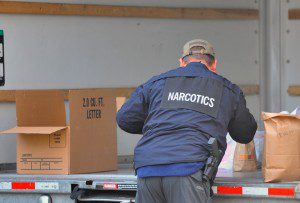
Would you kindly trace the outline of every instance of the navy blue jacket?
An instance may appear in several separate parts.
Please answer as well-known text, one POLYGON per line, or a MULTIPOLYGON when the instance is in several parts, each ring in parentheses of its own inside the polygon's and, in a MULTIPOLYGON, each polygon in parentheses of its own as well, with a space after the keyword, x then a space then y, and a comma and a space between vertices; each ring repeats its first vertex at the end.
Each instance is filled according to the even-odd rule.
POLYGON ((204 161, 208 158, 209 154, 207 142, 210 137, 215 137, 218 141, 219 145, 224 152, 226 149, 226 135, 228 131, 232 138, 239 143, 247 143, 252 140, 257 128, 256 122, 252 115, 247 108, 245 99, 243 93, 238 86, 223 77, 208 70, 206 66, 201 63, 193 62, 184 67, 180 67, 154 77, 137 88, 117 113, 117 122, 120 128, 127 132, 135 134, 143 134, 135 149, 134 158, 135 169, 143 166, 190 162, 204 161))

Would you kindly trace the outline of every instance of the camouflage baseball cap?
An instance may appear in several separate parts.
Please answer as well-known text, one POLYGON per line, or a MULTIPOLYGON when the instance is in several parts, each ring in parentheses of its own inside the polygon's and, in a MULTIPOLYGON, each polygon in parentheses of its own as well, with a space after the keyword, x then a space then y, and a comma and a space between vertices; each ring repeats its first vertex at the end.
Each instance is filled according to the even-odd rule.
POLYGON ((183 48, 183 53, 182 58, 189 55, 196 54, 205 54, 210 55, 214 57, 215 57, 215 53, 212 45, 208 42, 204 40, 200 39, 195 39, 186 43, 183 48), (199 47, 197 46, 202 47, 204 48, 198 51, 191 51, 191 48, 195 47, 199 47))

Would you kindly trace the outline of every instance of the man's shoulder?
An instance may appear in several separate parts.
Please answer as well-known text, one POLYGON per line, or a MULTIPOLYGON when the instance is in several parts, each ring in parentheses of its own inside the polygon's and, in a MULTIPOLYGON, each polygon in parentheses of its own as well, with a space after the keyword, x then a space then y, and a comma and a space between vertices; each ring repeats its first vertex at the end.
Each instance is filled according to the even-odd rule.
MULTIPOLYGON (((241 91, 240 87, 232 82, 228 79, 216 73, 209 71, 210 74, 204 74, 206 75, 198 74, 194 75, 194 74, 191 75, 198 77, 209 77, 213 79, 216 79, 222 82, 225 87, 229 89, 235 94, 239 95, 241 91)), ((170 70, 155 76, 154 76, 142 85, 145 86, 150 86, 157 81, 162 80, 169 77, 175 76, 179 76, 182 74, 186 74, 186 72, 183 67, 177 67, 170 70)))
POLYGON ((165 72, 158 75, 154 76, 151 78, 145 83, 143 84, 146 85, 150 85, 152 83, 165 78, 176 74, 183 68, 181 67, 177 67, 177 68, 169 70, 165 72))
POLYGON ((233 91, 234 93, 239 95, 241 91, 240 87, 232 82, 228 79, 225 77, 215 73, 213 74, 216 75, 219 79, 223 81, 224 86, 233 91))

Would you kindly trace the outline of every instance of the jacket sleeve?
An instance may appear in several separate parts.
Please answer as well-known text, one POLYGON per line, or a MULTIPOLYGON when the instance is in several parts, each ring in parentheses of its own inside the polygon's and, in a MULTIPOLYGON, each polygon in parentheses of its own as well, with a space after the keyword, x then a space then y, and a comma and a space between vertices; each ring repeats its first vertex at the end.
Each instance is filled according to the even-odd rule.
POLYGON ((121 129, 129 133, 136 134, 142 134, 142 131, 145 120, 148 114, 148 106, 147 97, 145 89, 143 85, 141 85, 136 89, 134 90, 129 99, 125 102, 121 108, 117 113, 117 117, 116 117, 118 125, 121 129))
POLYGON ((230 120, 228 128, 228 131, 231 136, 235 141, 239 143, 246 144, 252 141, 257 129, 257 124, 253 116, 249 111, 249 110, 246 106, 246 101, 242 91, 241 91, 239 95, 239 97, 236 110, 235 109, 234 117, 230 120))

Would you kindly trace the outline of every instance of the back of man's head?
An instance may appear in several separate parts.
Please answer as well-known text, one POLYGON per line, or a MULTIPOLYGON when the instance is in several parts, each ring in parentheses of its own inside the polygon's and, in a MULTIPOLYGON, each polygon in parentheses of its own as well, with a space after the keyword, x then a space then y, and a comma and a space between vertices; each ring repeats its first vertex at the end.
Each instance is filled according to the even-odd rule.
POLYGON ((200 46, 194 46, 196 47, 192 47, 190 50, 192 54, 188 55, 184 57, 183 58, 184 62, 187 64, 194 61, 205 61, 207 65, 211 66, 213 63, 215 59, 212 55, 198 53, 198 52, 202 52, 204 48, 200 46))
POLYGON ((184 45, 182 58, 180 60, 180 64, 181 66, 185 66, 191 62, 200 62, 207 66, 208 69, 214 72, 216 72, 216 64, 215 53, 211 44, 208 42, 204 40, 199 39, 195 39, 188 42, 184 45))

